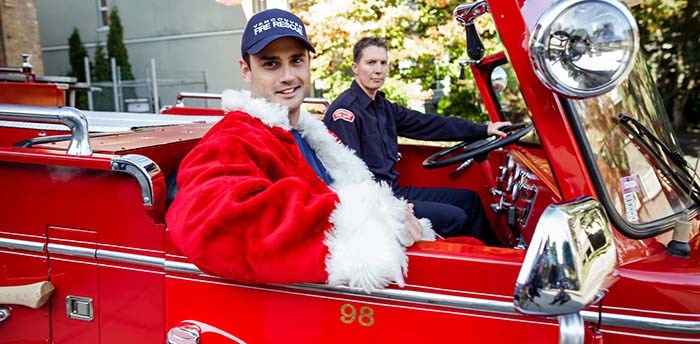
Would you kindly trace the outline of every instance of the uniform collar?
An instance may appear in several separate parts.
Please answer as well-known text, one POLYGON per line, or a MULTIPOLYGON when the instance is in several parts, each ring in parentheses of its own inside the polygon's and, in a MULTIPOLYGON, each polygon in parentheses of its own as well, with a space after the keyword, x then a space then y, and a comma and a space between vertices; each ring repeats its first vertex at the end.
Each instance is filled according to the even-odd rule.
MULTIPOLYGON (((373 101, 365 92, 354 79, 351 85, 351 88, 354 92, 362 108, 367 108, 373 101)), ((384 93, 381 91, 377 91, 374 101, 382 101, 384 98, 384 93)))

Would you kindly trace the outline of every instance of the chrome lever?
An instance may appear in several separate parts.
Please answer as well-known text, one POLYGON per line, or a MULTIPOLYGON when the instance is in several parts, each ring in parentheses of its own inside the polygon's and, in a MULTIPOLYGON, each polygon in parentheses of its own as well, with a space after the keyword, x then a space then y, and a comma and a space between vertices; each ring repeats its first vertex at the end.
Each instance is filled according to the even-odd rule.
POLYGON ((449 177, 454 179, 455 178, 465 170, 470 167, 473 163, 474 159, 467 159, 454 170, 450 172, 449 177))

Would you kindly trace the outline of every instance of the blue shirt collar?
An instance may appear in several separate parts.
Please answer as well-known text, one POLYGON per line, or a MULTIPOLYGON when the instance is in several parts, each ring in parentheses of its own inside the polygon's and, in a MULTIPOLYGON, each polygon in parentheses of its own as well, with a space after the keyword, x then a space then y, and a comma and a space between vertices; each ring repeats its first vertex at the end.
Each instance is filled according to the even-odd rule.
MULTIPOLYGON (((365 92, 354 79, 351 85, 351 88, 354 92, 362 108, 367 108, 373 101, 365 92)), ((384 97, 384 93, 378 90, 374 100, 379 102, 383 101, 384 97)))

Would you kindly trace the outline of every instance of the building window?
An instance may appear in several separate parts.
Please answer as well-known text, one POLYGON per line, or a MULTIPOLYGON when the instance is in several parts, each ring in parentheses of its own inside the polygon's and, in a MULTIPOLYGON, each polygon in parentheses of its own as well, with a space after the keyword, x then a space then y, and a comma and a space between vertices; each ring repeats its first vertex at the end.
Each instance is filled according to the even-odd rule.
POLYGON ((107 30, 109 25, 109 7, 107 2, 109 2, 106 0, 97 0, 98 18, 98 30, 107 30))
POLYGON ((267 9, 267 1, 265 0, 252 0, 253 13, 257 13, 259 12, 267 9))

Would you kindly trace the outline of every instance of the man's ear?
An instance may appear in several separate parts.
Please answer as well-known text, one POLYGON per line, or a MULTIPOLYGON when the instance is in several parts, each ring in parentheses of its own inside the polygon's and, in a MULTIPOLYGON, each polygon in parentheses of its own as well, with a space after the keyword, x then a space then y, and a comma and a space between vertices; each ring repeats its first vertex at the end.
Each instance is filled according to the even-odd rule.
POLYGON ((352 62, 351 68, 354 75, 357 75, 358 73, 358 69, 359 67, 356 62, 352 62))
POLYGON ((246 83, 250 84, 251 80, 251 76, 250 74, 251 72, 250 67, 247 62, 243 59, 241 58, 239 61, 239 65, 241 74, 243 79, 246 83))

